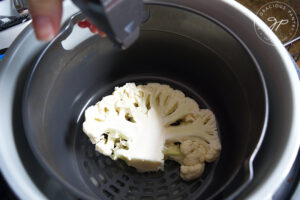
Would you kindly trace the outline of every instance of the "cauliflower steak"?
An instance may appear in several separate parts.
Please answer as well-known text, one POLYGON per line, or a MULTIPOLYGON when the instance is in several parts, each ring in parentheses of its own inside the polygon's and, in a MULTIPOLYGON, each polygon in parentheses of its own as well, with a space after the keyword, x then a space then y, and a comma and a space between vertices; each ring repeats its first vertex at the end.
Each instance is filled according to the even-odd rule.
POLYGON ((205 162, 212 162, 216 160, 222 147, 217 132, 215 116, 209 109, 200 109, 197 103, 192 99, 184 95, 181 91, 172 89, 170 86, 156 83, 152 83, 137 86, 133 83, 128 83, 121 87, 116 87, 113 94, 105 97, 95 105, 89 107, 85 112, 85 120, 83 124, 83 131, 90 139, 95 146, 97 151, 115 160, 119 158, 125 160, 128 165, 134 167, 141 172, 163 170, 165 159, 171 159, 176 161, 181 164, 180 171, 180 176, 186 181, 195 179, 203 173, 205 166, 205 162))

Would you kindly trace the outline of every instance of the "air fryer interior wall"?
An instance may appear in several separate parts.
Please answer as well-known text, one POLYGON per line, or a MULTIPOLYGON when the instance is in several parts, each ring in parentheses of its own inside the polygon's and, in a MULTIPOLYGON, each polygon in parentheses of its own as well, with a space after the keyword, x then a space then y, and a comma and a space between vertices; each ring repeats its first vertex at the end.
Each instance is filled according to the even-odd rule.
MULTIPOLYGON (((198 197, 210 197, 215 195, 223 189, 240 170, 250 179, 248 163, 252 153, 261 137, 266 115, 266 95, 263 82, 259 74, 258 69, 251 57, 238 41, 220 27, 204 17, 176 8, 155 5, 146 7, 150 10, 150 17, 142 27, 141 36, 134 46, 125 51, 116 50, 108 40, 95 36, 82 43, 74 49, 67 51, 62 48, 61 43, 62 37, 58 37, 44 52, 30 78, 28 87, 24 97, 24 120, 28 139, 35 153, 50 172, 55 175, 74 192, 83 197, 126 198, 131 195, 138 199, 147 196, 173 198, 177 197, 191 199, 198 197), (133 169, 125 166, 120 162, 113 163, 106 158, 97 154, 81 130, 81 124, 83 120, 83 112, 86 107, 97 102, 104 96, 112 92, 114 87, 126 82, 134 82, 138 83, 157 82, 166 83, 177 89, 183 90, 187 95, 196 99, 202 108, 208 107, 212 109, 216 115, 223 148, 219 161, 214 164, 208 165, 203 178, 189 183, 184 182, 179 179, 178 168, 174 169, 175 163, 169 161, 166 165, 166 172, 139 174, 133 169), (137 182, 142 178, 149 181, 137 182)), ((238 180, 241 184, 245 180, 238 180)))

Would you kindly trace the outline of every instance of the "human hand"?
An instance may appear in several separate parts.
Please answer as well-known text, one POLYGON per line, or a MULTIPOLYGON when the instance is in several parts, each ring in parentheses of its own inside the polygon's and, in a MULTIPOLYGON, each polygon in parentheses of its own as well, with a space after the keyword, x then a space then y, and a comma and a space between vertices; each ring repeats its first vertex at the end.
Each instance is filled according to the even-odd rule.
MULTIPOLYGON (((62 0, 28 0, 29 8, 30 13, 32 17, 33 29, 34 27, 35 34, 38 40, 45 41, 49 41, 55 37, 59 31, 60 27, 62 12, 62 0)), ((102 37, 106 37, 106 34, 100 30, 86 19, 84 19, 78 23, 78 26, 82 28, 89 28, 92 33, 97 33, 102 37)))
POLYGON ((100 35, 102 37, 106 37, 106 34, 102 31, 100 30, 87 19, 85 19, 83 20, 79 22, 78 21, 78 26, 82 28, 89 28, 89 29, 92 33, 96 33, 100 35))
POLYGON ((28 0, 29 9, 32 19, 33 29, 34 27, 35 34, 38 40, 47 41, 49 41, 55 37, 59 31, 60 27, 62 12, 62 0, 28 0))

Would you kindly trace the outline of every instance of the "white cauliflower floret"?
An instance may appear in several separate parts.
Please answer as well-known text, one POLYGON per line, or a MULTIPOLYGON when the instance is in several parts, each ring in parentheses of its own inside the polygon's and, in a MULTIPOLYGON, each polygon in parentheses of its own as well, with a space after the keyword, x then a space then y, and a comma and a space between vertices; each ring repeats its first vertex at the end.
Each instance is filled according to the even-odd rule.
POLYGON ((88 108, 85 113, 85 121, 83 124, 83 130, 89 137, 92 143, 96 145, 96 150, 105 155, 109 156, 115 160, 119 158, 125 160, 127 164, 134 167, 141 172, 163 170, 164 159, 173 159, 181 164, 180 172, 181 176, 184 180, 191 180, 197 178, 203 173, 205 166, 205 162, 211 162, 217 159, 221 148, 220 141, 217 132, 215 117, 211 111, 206 109, 199 109, 198 105, 193 99, 186 97, 181 91, 173 89, 167 85, 162 85, 157 83, 153 83, 137 86, 133 83, 128 83, 121 88, 116 87, 113 94, 105 97, 95 105, 88 108))
POLYGON ((193 180, 199 177, 203 173, 205 166, 206 165, 202 162, 203 163, 198 163, 194 165, 189 166, 183 165, 180 168, 180 175, 183 180, 188 181, 193 180))

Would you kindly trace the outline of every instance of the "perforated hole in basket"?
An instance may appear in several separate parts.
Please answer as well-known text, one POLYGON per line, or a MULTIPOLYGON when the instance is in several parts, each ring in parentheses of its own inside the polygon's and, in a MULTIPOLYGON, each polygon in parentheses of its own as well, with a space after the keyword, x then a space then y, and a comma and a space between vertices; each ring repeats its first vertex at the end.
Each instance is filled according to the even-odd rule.
POLYGON ((77 156, 77 162, 82 176, 85 182, 90 188, 100 199, 107 200, 117 200, 121 199, 138 200, 164 200, 171 199, 173 200, 196 199, 195 193, 203 188, 207 182, 204 180, 208 178, 211 171, 212 165, 208 164, 202 177, 194 181, 188 182, 182 181, 179 174, 179 164, 172 161, 165 161, 165 170, 163 171, 147 173, 139 173, 132 167, 127 166, 125 162, 121 160, 115 161, 112 160, 108 157, 102 155, 95 151, 95 147, 90 142, 87 136, 83 133, 77 135, 75 147, 77 156))

